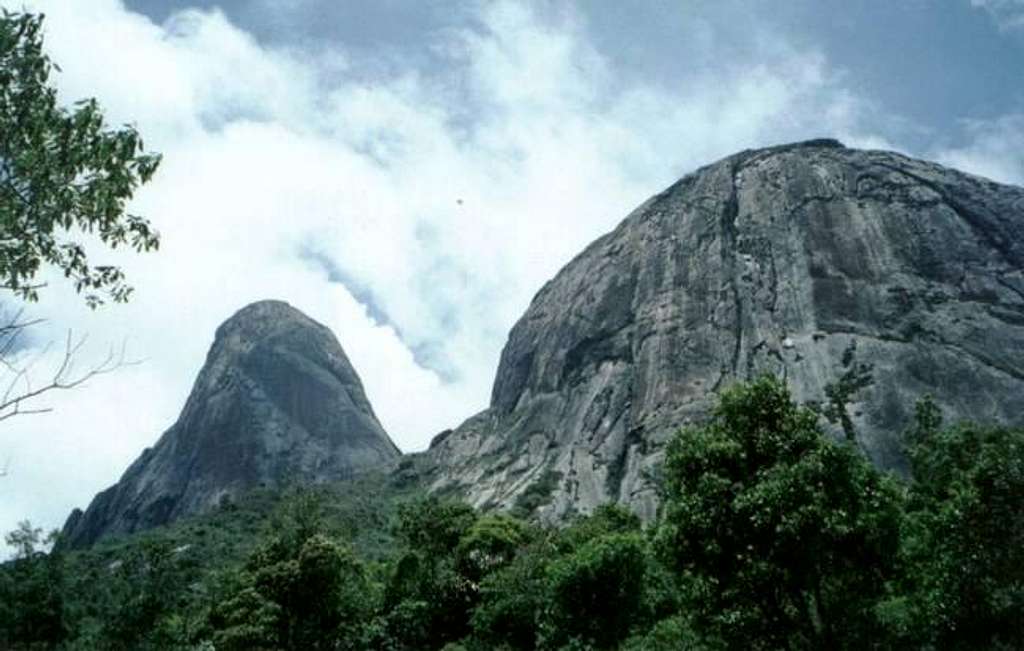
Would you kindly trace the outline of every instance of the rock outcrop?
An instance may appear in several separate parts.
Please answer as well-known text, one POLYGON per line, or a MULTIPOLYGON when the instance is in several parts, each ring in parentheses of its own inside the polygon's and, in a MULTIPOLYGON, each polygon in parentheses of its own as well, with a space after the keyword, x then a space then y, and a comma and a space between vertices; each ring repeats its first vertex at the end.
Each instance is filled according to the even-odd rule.
POLYGON ((705 418, 716 390, 766 371, 787 377, 799 401, 819 400, 844 371, 844 353, 855 351, 856 363, 873 364, 873 384, 858 394, 849 411, 863 447, 879 467, 904 469, 899 435, 910 421, 915 400, 927 393, 934 395, 947 417, 1024 423, 1024 191, 890 152, 852 150, 835 141, 822 140, 740 153, 692 173, 639 207, 615 230, 594 242, 542 288, 512 331, 502 355, 489 408, 436 439, 424 458, 433 490, 463 492, 475 505, 540 507, 540 515, 552 520, 614 500, 650 519, 657 509, 651 474, 665 440, 681 426, 705 418))
POLYGON ((327 481, 349 477, 358 471, 392 461, 401 455, 378 421, 364 393, 361 382, 332 332, 282 301, 263 301, 245 307, 218 328, 215 340, 178 421, 130 466, 118 483, 97 495, 85 512, 75 510, 64 527, 63 546, 85 547, 103 536, 142 530, 210 509, 225 499, 255 487, 327 481))

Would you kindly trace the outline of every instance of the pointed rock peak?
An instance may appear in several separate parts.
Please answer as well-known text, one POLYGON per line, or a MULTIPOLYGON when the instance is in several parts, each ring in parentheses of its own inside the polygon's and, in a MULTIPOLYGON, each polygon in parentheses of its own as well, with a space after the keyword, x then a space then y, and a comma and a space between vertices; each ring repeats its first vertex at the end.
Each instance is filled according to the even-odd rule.
POLYGON ((306 315, 283 300, 275 299, 264 299, 246 305, 225 321, 223 325, 228 325, 238 321, 265 318, 288 318, 309 319, 306 315))
POLYGON ((296 482, 312 483, 346 478, 362 470, 390 462, 401 454, 376 418, 356 372, 331 331, 283 301, 262 301, 246 306, 221 325, 180 417, 152 449, 146 449, 116 485, 98 495, 86 512, 74 513, 65 526, 65 538, 69 546, 84 546, 109 533, 125 533, 156 526, 190 514, 204 512, 224 499, 258 486, 273 486, 296 482))
POLYGON ((308 325, 316 327, 324 327, 285 301, 277 300, 262 300, 250 304, 240 309, 218 327, 216 335, 219 338, 232 335, 237 335, 250 338, 255 338, 263 335, 269 331, 296 325, 308 325))
POLYGON ((211 353, 226 345, 228 349, 240 352, 247 352, 260 341, 290 333, 294 336, 302 332, 309 333, 314 331, 316 337, 327 338, 334 342, 334 347, 340 348, 329 329, 284 301, 276 300, 264 300, 247 305, 238 311, 218 327, 215 334, 215 344, 211 353))

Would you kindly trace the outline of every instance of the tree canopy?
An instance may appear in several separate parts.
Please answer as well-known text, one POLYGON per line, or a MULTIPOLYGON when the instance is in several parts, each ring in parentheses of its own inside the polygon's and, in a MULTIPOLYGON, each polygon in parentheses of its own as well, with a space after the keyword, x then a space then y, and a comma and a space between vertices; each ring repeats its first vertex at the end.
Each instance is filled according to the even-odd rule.
POLYGON ((377 649, 396 651, 770 649, 1015 649, 1024 635, 1024 430, 964 424, 944 428, 933 403, 921 402, 916 425, 905 435, 914 478, 906 480, 877 471, 852 441, 833 439, 819 413, 795 403, 783 381, 765 377, 725 390, 707 423, 677 432, 665 454, 661 513, 647 525, 619 505, 603 505, 556 528, 498 513, 480 513, 464 503, 416 494, 407 477, 387 475, 340 484, 324 494, 300 491, 271 504, 255 496, 228 503, 215 513, 82 552, 40 554, 41 531, 26 523, 8 537, 19 556, 0 568, 0 647, 16 649, 377 649))
POLYGON ((665 461, 666 492, 663 519, 656 541, 660 556, 686 579, 686 589, 694 594, 693 611, 703 626, 728 641, 750 641, 752 648, 839 648, 876 638, 878 626, 871 609, 882 596, 885 584, 895 573, 902 496, 894 480, 881 475, 851 443, 837 443, 824 434, 815 411, 796 405, 782 381, 767 377, 725 391, 709 424, 681 432, 670 444, 665 461))

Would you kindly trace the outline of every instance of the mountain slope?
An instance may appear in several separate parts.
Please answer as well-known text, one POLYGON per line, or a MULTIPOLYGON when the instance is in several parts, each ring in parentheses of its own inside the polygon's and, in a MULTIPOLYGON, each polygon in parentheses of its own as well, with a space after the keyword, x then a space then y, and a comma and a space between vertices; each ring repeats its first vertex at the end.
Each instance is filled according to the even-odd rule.
POLYGON ((65 524, 62 544, 72 547, 87 546, 104 535, 130 532, 160 525, 186 515, 205 512, 223 500, 255 487, 275 487, 290 483, 313 483, 349 477, 361 469, 379 466, 401 455, 375 417, 358 376, 331 331, 283 302, 263 301, 245 307, 218 328, 214 342, 178 421, 131 465, 117 484, 97 495, 84 513, 76 509, 65 524))
POLYGON ((740 153, 694 172, 640 206, 613 231, 593 243, 541 289, 511 333, 502 354, 489 408, 435 440, 425 457, 433 491, 460 491, 476 505, 543 507, 544 517, 557 518, 611 500, 627 504, 647 518, 653 517, 657 499, 650 476, 662 445, 675 428, 705 417, 715 390, 766 371, 786 377, 800 400, 822 400, 826 386, 858 363, 873 364, 874 384, 857 394, 849 412, 863 448, 880 467, 904 469, 899 433, 910 422, 909 406, 926 392, 934 395, 948 417, 1024 423, 1020 400, 1024 392, 1024 191, 893 153, 847 149, 836 141, 822 140, 740 153))

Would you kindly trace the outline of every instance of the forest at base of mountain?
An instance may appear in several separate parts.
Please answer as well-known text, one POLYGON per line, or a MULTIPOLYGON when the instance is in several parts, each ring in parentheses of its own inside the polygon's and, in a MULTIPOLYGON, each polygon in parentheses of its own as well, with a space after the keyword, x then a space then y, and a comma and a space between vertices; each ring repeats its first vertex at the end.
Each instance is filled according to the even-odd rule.
POLYGON ((561 527, 546 527, 509 513, 481 513, 455 499, 423 495, 413 465, 328 486, 254 492, 207 515, 73 552, 41 553, 40 531, 26 525, 7 536, 18 556, 0 568, 0 647, 14 649, 617 649, 1015 648, 1024 635, 1024 431, 965 423, 944 427, 937 407, 926 399, 917 404, 916 424, 905 433, 913 480, 878 472, 850 440, 838 441, 826 433, 819 410, 795 404, 784 382, 765 377, 724 391, 708 423, 681 430, 669 445, 659 478, 663 504, 657 520, 647 526, 621 507, 604 506, 561 527))

